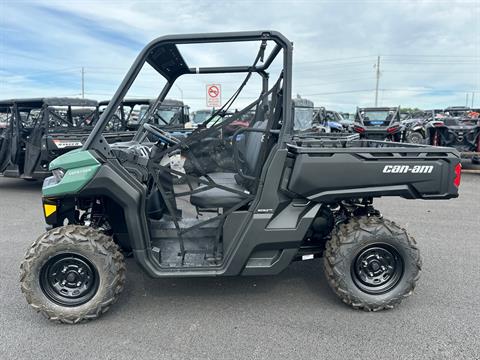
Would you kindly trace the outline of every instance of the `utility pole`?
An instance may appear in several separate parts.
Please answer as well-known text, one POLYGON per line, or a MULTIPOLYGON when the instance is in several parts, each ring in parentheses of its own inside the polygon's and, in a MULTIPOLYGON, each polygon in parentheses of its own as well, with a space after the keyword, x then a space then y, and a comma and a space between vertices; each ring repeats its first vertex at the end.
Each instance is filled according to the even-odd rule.
POLYGON ((85 75, 84 67, 82 67, 81 70, 81 91, 82 99, 84 99, 84 73, 85 75))
POLYGON ((174 84, 177 88, 179 91, 181 95, 181 99, 182 103, 184 101, 183 94, 183 89, 181 87, 174 83, 174 84))
POLYGON ((378 93, 379 87, 380 69, 380 56, 377 57, 376 72, 376 80, 375 97, 375 107, 379 106, 378 105, 378 93))
POLYGON ((464 106, 468 107, 469 99, 469 94, 467 91, 466 96, 466 105, 464 106))
POLYGON ((474 106, 474 97, 475 93, 476 92, 472 91, 471 104, 471 108, 475 107, 474 106))

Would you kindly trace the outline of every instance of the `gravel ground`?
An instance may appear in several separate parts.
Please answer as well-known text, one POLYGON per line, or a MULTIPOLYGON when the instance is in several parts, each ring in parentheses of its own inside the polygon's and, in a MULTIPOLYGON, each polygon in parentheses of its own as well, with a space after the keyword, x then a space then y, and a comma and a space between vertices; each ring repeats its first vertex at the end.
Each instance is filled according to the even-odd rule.
POLYGON ((279 276, 241 278, 153 280, 144 276, 132 259, 128 261, 128 274, 126 288, 119 301, 98 321, 73 326, 50 323, 27 305, 18 287, 19 264, 27 247, 44 229, 40 200, 40 184, 11 179, 0 178, 0 245, 3 250, 0 262, 0 359, 67 359, 71 358, 112 359, 154 358, 165 359, 351 359, 480 359, 480 312, 478 302, 480 295, 480 175, 466 174, 463 178, 460 198, 448 201, 410 201, 394 198, 377 200, 377 206, 384 215, 406 227, 419 243, 424 260, 423 273, 415 294, 396 309, 377 313, 355 311, 343 305, 330 290, 322 273, 320 260, 316 260, 293 264, 279 276))

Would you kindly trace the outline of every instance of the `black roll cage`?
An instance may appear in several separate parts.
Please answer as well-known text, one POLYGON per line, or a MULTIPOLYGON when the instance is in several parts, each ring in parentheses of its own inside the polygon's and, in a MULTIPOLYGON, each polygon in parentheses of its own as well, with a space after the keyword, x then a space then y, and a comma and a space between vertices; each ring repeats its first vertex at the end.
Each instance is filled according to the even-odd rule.
MULTIPOLYGON (((92 115, 95 122, 98 101, 86 99, 66 98, 33 98, 31 99, 13 99, 0 102, 1 107, 8 105, 11 109, 11 113, 15 120, 19 121, 19 126, 23 127, 22 122, 29 119, 33 110, 37 110, 43 115, 36 118, 32 124, 31 128, 35 128, 42 125, 42 121, 45 125, 44 128, 49 128, 48 123, 48 116, 50 115, 60 123, 64 123, 70 127, 74 127, 84 123, 74 124, 73 121, 74 112, 72 107, 90 107, 94 108, 88 115, 92 115), (66 107, 66 116, 63 117, 56 113, 57 107, 66 107), (22 119, 20 112, 27 112, 27 119, 22 119)), ((61 130, 61 127, 54 127, 51 129, 61 130)), ((69 131, 76 130, 69 127, 69 131)))
MULTIPOLYGON (((150 106, 152 99, 124 99, 119 107, 120 113, 120 117, 118 117, 122 130, 126 130, 128 122, 131 118, 133 108, 137 105, 145 105, 150 106), (125 107, 130 108, 130 112, 129 110, 127 115, 125 112, 125 107)), ((100 116, 106 108, 105 109, 101 109, 102 106, 108 107, 110 100, 103 100, 98 103, 98 105, 100 116)), ((115 113, 113 116, 117 116, 115 113)))
POLYGON ((283 68, 282 75, 284 84, 283 91, 283 100, 282 127, 279 138, 279 144, 284 142, 280 141, 292 133, 291 83, 292 79, 292 58, 293 46, 289 40, 280 33, 275 31, 249 31, 247 32, 215 33, 172 35, 160 37, 149 43, 139 54, 89 136, 81 149, 86 150, 93 149, 109 159, 113 155, 107 142, 103 138, 102 134, 107 124, 115 113, 133 83, 142 69, 143 65, 147 62, 167 80, 157 99, 150 108, 155 109, 164 99, 178 77, 187 74, 249 73, 258 73, 262 78, 263 93, 268 90, 268 75, 267 70, 283 49, 283 68), (192 68, 187 66, 176 45, 187 44, 217 43, 230 42, 246 42, 248 41, 272 41, 276 44, 262 65, 207 67, 192 68))
POLYGON ((390 120, 390 124, 394 123, 394 119, 399 119, 400 110, 400 106, 396 106, 398 107, 357 107, 357 109, 355 117, 355 121, 360 122, 363 124, 364 120, 365 120, 362 114, 362 112, 371 111, 373 112, 378 111, 392 111, 394 112, 390 120))

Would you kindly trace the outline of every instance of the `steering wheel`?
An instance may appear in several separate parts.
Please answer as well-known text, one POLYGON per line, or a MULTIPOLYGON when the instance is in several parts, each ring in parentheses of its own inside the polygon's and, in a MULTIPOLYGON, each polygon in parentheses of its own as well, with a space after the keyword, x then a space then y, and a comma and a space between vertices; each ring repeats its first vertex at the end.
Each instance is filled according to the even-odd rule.
POLYGON ((162 130, 156 126, 146 123, 142 126, 145 130, 158 138, 163 142, 170 146, 173 146, 181 142, 180 141, 180 140, 173 136, 162 130))

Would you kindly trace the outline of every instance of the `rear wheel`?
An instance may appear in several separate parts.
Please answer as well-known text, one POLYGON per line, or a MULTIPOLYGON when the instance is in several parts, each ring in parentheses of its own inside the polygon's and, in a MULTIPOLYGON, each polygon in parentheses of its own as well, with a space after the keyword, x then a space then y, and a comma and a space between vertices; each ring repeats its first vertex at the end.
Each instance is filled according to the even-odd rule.
POLYGON ((67 225, 50 230, 35 241, 27 252, 24 260, 21 265, 21 289, 30 305, 49 319, 66 323, 75 323, 96 318, 108 310, 111 305, 116 301, 123 288, 125 280, 125 268, 124 259, 117 245, 113 242, 112 238, 94 229, 85 226, 67 225))
POLYGON ((354 308, 369 311, 375 311, 392 308, 405 298, 411 295, 419 277, 421 266, 421 258, 414 239, 403 229, 391 221, 372 216, 351 219, 348 223, 339 225, 333 233, 331 238, 327 243, 324 259, 324 269, 329 284, 336 294, 347 304, 354 308))
POLYGON ((414 131, 416 132, 412 132, 407 135, 407 142, 416 144, 420 144, 423 143, 424 139, 421 133, 414 131))

